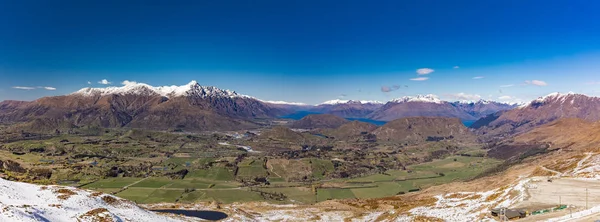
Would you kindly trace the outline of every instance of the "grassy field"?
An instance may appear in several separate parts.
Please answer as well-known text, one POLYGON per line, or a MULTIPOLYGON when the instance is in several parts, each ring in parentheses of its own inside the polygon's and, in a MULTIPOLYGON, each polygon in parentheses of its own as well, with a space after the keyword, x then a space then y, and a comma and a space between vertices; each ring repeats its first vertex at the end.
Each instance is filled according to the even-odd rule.
POLYGON ((317 195, 317 199, 321 201, 329 199, 360 198, 374 198, 397 195, 401 192, 407 193, 410 190, 432 186, 471 178, 486 170, 502 162, 500 160, 478 157, 453 156, 440 160, 435 160, 431 162, 415 165, 408 167, 412 172, 397 170, 390 170, 382 174, 377 174, 345 180, 341 180, 350 184, 355 183, 359 183, 367 188, 355 188, 349 189, 335 188, 319 189, 317 195))
POLYGON ((218 181, 233 181, 234 179, 234 175, 232 171, 226 168, 220 167, 213 167, 209 169, 192 170, 186 177, 186 179, 202 178, 202 179, 218 181))
POLYGON ((156 177, 152 178, 148 178, 140 182, 133 185, 131 186, 134 187, 138 187, 157 188, 162 187, 169 184, 173 183, 173 180, 169 178, 159 177, 156 177))
POLYGON ((103 179, 87 185, 82 188, 86 188, 92 189, 96 188, 122 188, 126 186, 134 183, 143 179, 144 178, 137 178, 119 177, 115 177, 117 178, 113 178, 103 179))
POLYGON ((315 201, 315 195, 312 190, 312 188, 306 187, 289 187, 285 188, 271 188, 261 189, 262 191, 276 193, 282 193, 287 196, 290 201, 290 202, 299 203, 314 203, 315 201))
POLYGON ((117 196, 128 199, 134 201, 138 203, 153 203, 170 202, 174 202, 183 194, 183 190, 169 190, 159 189, 137 188, 129 188, 124 191, 117 194, 117 196))
MULTIPOLYGON (((433 185, 468 179, 477 175, 487 169, 500 163, 500 161, 481 157, 452 156, 447 158, 410 166, 405 170, 389 170, 384 173, 349 179, 339 179, 329 180, 337 186, 325 188, 317 188, 316 195, 311 186, 300 183, 286 182, 284 178, 271 174, 268 179, 274 185, 284 187, 263 187, 258 189, 263 192, 284 194, 287 198, 286 203, 313 203, 330 199, 367 198, 376 198, 396 195, 416 189, 422 189, 433 185)), ((214 166, 207 169, 192 169, 184 179, 171 179, 166 177, 138 178, 126 178, 120 177, 100 180, 84 187, 105 192, 115 192, 130 184, 132 186, 116 195, 141 203, 175 202, 190 203, 201 201, 217 201, 223 203, 254 201, 268 201, 276 203, 282 203, 277 201, 266 200, 258 192, 254 192, 244 188, 238 188, 240 184, 235 181, 233 170, 222 166, 214 166)), ((240 163, 237 176, 243 178, 251 178, 268 175, 261 159, 248 159, 240 163)), ((334 171, 331 161, 311 158, 302 160, 304 164, 310 164, 314 178, 323 178, 323 174, 334 171)), ((206 159, 176 158, 169 163, 176 164, 205 164, 206 159)))
POLYGON ((242 189, 233 189, 229 190, 200 190, 189 193, 184 194, 180 201, 183 203, 192 203, 198 201, 217 201, 223 203, 243 202, 254 201, 260 201, 265 200, 257 193, 242 189))
POLYGON ((307 160, 311 163, 311 165, 313 178, 322 179, 326 173, 334 171, 334 167, 332 162, 329 160, 325 160, 313 158, 307 160))
POLYGON ((323 201, 331 199, 347 199, 354 198, 356 197, 352 191, 353 190, 347 189, 318 189, 317 194, 317 200, 319 201, 323 201))

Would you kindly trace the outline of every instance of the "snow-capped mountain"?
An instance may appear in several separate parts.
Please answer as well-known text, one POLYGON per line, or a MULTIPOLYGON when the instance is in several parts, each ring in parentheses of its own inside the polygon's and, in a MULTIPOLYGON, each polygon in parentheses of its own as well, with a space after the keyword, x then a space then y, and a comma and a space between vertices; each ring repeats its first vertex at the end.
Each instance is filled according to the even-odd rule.
POLYGON ((154 87, 147 84, 125 81, 123 86, 117 87, 95 88, 86 88, 65 96, 46 97, 30 102, 17 103, 11 102, 9 106, 7 102, 0 103, 0 122, 11 123, 27 123, 27 129, 46 131, 61 128, 67 128, 91 125, 106 127, 128 127, 157 129, 218 130, 240 129, 256 127, 251 119, 258 118, 272 118, 287 114, 291 111, 273 104, 266 103, 252 97, 210 86, 202 86, 194 81, 182 86, 168 86, 154 87))
POLYGON ((303 106, 307 106, 307 104, 298 102, 294 102, 280 101, 266 101, 260 100, 266 103, 272 104, 285 105, 292 105, 303 106))
POLYGON ((428 94, 429 95, 403 96, 405 97, 403 97, 391 100, 390 102, 394 103, 398 103, 417 102, 436 103, 440 104, 444 102, 445 101, 440 100, 438 96, 432 94, 428 94))
POLYGON ((171 98, 173 97, 188 96, 195 96, 203 98, 208 97, 225 97, 232 98, 236 97, 249 98, 253 98, 249 96, 239 94, 234 91, 220 89, 212 86, 202 86, 194 80, 185 85, 179 86, 162 86, 156 87, 143 83, 139 83, 125 80, 120 87, 114 86, 103 88, 84 88, 76 92, 72 93, 72 95, 94 96, 103 96, 116 94, 119 95, 158 95, 171 98))
POLYGON ((507 110, 513 109, 517 107, 517 105, 486 100, 479 100, 477 101, 462 101, 452 102, 453 105, 460 108, 474 117, 478 119, 497 112, 507 110))
POLYGON ((489 136, 500 136, 524 132, 528 131, 540 125, 562 118, 578 118, 590 121, 596 121, 600 120, 600 98, 569 92, 571 93, 552 93, 548 95, 540 97, 516 109, 509 110, 498 115, 491 115, 478 121, 473 124, 475 128, 479 128, 480 133, 484 133, 489 136))
POLYGON ((195 81, 179 86, 152 86, 148 84, 129 81, 124 81, 122 86, 114 86, 102 88, 85 88, 64 96, 46 97, 30 102, 21 102, 7 101, 0 103, 0 123, 24 123, 26 129, 48 131, 60 128, 69 128, 93 125, 104 127, 133 127, 157 129, 213 130, 226 130, 258 127, 253 121, 258 118, 275 118, 300 112, 321 113, 331 114, 346 118, 367 118, 386 121, 413 116, 431 116, 456 117, 466 120, 473 120, 490 113, 508 108, 493 102, 483 101, 471 104, 446 102, 433 95, 405 96, 386 103, 364 100, 330 100, 318 105, 279 101, 266 101, 232 91, 211 86, 202 86, 195 81))
POLYGON ((382 102, 378 101, 360 100, 344 100, 337 99, 333 100, 329 100, 319 104, 316 106, 321 105, 329 105, 346 104, 385 104, 382 102))
POLYGON ((170 217, 157 214, 139 207, 131 202, 111 195, 93 192, 69 187, 53 186, 44 186, 11 181, 0 179, 0 208, 2 208, 2 213, 0 213, 0 221, 14 221, 25 222, 29 221, 33 222, 42 221, 149 221, 189 221, 194 219, 190 218, 170 217))
POLYGON ((450 102, 442 100, 437 96, 432 94, 425 95, 406 96, 392 100, 380 108, 369 115, 368 118, 385 121, 389 121, 405 117, 427 116, 432 117, 454 117, 459 118, 465 121, 472 121, 493 113, 514 108, 516 106, 497 102, 484 100, 474 101, 462 101, 450 102))
POLYGON ((333 100, 327 101, 316 106, 310 109, 311 112, 331 114, 342 117, 347 118, 364 118, 371 113, 376 110, 383 106, 383 103, 378 101, 354 100, 337 100, 333 100))

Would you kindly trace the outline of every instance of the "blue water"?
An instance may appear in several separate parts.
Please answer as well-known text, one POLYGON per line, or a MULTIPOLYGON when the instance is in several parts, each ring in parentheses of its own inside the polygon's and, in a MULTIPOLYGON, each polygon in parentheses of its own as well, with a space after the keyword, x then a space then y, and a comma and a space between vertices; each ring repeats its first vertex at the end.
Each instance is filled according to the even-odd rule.
MULTIPOLYGON (((279 118, 288 119, 298 120, 303 118, 308 115, 315 114, 324 114, 322 113, 307 111, 300 111, 292 114, 279 117, 279 118)), ((356 120, 359 121, 373 124, 379 126, 381 126, 387 123, 386 121, 381 121, 363 118, 345 118, 348 120, 352 121, 356 120)), ((463 124, 467 127, 471 126, 477 120, 461 120, 463 124)))
MULTIPOLYGON (((303 118, 308 115, 315 114, 324 114, 322 113, 306 111, 301 111, 288 115, 279 117, 279 118, 288 119, 298 120, 303 118)), ((363 118, 345 118, 348 120, 353 121, 355 120, 359 121, 373 124, 379 126, 383 125, 387 122, 383 121, 380 121, 363 118)))
POLYGON ((303 118, 308 115, 315 114, 324 114, 322 113, 306 111, 300 111, 295 113, 283 116, 281 116, 278 118, 289 119, 298 120, 303 118))
POLYGON ((216 211, 211 211, 191 210, 169 209, 163 209, 159 210, 151 210, 155 212, 165 213, 169 213, 178 215, 182 215, 190 217, 194 217, 207 220, 214 221, 220 220, 224 219, 228 217, 228 215, 222 212, 216 211))
POLYGON ((462 122, 466 127, 470 127, 475 121, 476 123, 476 120, 462 120, 462 122))

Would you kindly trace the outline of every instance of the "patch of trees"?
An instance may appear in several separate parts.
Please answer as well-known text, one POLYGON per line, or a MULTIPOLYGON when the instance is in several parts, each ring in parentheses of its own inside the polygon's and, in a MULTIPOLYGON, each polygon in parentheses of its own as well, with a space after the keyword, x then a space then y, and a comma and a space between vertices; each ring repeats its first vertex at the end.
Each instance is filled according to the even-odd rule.
POLYGON ((184 179, 185 177, 189 172, 187 169, 183 169, 175 172, 169 172, 164 174, 164 176, 166 176, 172 179, 184 179))
POLYGON ((269 192, 263 191, 259 189, 252 189, 251 187, 251 191, 259 193, 265 200, 270 200, 283 201, 287 199, 288 198, 285 194, 278 192, 269 192))
POLYGON ((427 141, 431 141, 438 142, 443 140, 452 139, 455 137, 452 135, 451 135, 446 137, 440 136, 428 136, 426 140, 427 141))

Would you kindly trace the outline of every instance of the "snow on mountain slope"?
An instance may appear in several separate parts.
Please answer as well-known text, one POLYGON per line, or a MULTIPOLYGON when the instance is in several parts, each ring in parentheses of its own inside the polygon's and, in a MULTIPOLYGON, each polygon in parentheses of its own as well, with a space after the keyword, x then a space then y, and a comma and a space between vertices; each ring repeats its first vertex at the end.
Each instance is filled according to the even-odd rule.
POLYGON ((260 101, 271 104, 284 105, 292 105, 301 106, 305 106, 308 104, 298 102, 294 102, 280 101, 266 101, 260 100, 260 101))
POLYGON ((228 98, 238 97, 251 98, 250 96, 242 95, 230 90, 225 90, 210 86, 201 86, 196 81, 192 81, 185 85, 179 86, 162 86, 156 87, 143 83, 139 83, 132 81, 127 81, 122 82, 123 86, 118 87, 114 86, 103 88, 84 88, 71 94, 77 95, 90 96, 97 95, 101 95, 101 96, 114 94, 129 95, 147 95, 156 94, 167 97, 191 96, 208 97, 230 97, 228 98))
POLYGON ((421 102, 438 103, 442 103, 445 101, 440 100, 438 96, 432 94, 428 94, 428 95, 407 96, 406 96, 389 101, 392 102, 396 103, 415 102, 421 102))
POLYGON ((161 215, 152 212, 141 208, 129 201, 110 195, 92 192, 69 187, 53 186, 43 186, 11 181, 0 179, 0 221, 182 221, 182 220, 161 215))
POLYGON ((346 100, 334 99, 336 100, 332 100, 326 101, 317 105, 329 105, 346 104, 385 104, 382 102, 378 101, 360 100, 346 100))

